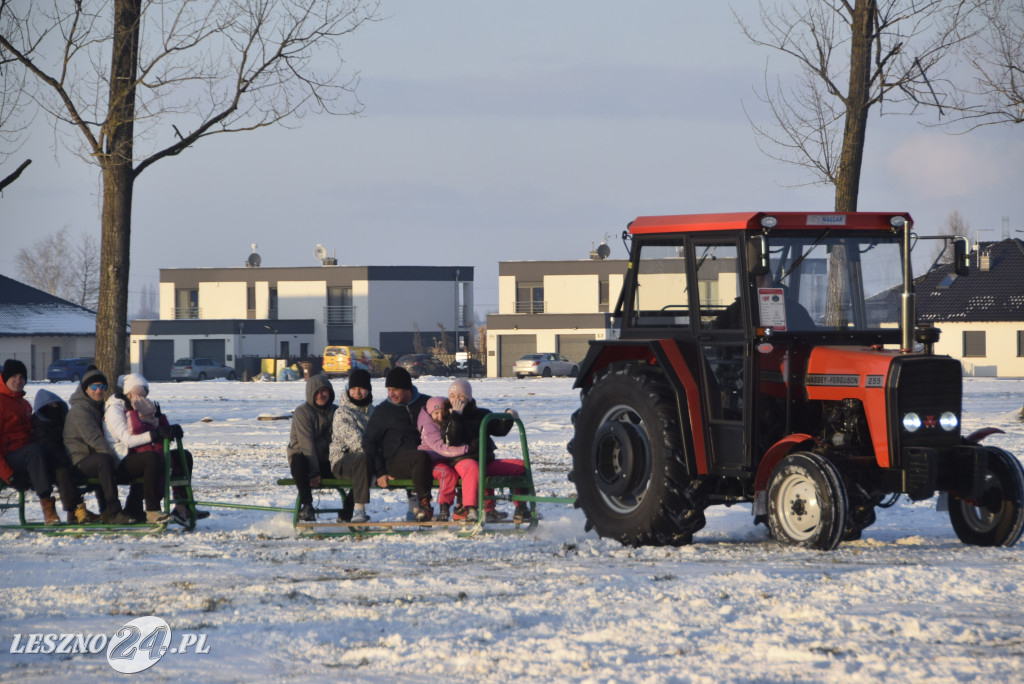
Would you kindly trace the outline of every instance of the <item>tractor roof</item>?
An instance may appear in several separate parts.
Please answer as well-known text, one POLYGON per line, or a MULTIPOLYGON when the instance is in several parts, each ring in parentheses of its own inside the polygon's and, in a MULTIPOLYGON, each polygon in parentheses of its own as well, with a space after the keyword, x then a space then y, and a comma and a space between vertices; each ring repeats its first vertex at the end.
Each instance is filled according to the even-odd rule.
POLYGON ((801 212, 738 212, 733 213, 656 216, 639 217, 629 224, 630 234, 648 234, 713 231, 742 231, 761 232, 766 229, 761 220, 770 216, 776 220, 775 225, 769 228, 776 230, 790 230, 797 229, 819 231, 823 228, 892 231, 893 227, 890 221, 893 217, 901 217, 908 222, 912 221, 908 212, 852 212, 848 213, 834 212, 817 213, 801 212))

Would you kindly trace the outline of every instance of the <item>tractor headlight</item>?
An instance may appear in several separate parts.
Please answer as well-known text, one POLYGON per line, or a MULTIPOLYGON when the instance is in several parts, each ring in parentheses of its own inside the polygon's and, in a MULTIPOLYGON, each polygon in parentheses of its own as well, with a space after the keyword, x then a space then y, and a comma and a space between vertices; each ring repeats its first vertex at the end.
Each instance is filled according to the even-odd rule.
POLYGON ((942 429, 948 432, 956 430, 959 425, 958 417, 952 412, 948 411, 940 415, 939 422, 942 429))
POLYGON ((918 430, 922 425, 922 421, 919 415, 913 412, 909 412, 903 416, 902 424, 905 430, 912 433, 918 430))
POLYGON ((763 228, 770 229, 775 228, 778 222, 776 217, 770 216, 765 216, 760 219, 760 224, 763 228))
POLYGON ((906 223, 906 219, 902 216, 892 216, 889 222, 892 227, 897 230, 903 228, 906 223))

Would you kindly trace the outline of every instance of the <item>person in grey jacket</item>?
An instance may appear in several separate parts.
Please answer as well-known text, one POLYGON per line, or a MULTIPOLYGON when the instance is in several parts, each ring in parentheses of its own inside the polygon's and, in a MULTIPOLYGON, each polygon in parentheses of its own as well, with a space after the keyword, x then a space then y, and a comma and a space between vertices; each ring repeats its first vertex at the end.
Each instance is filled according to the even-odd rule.
POLYGON ((118 495, 115 472, 118 464, 117 457, 105 436, 103 428, 104 394, 107 389, 107 377, 94 366, 89 366, 70 399, 70 408, 65 420, 63 436, 65 445, 74 465, 86 476, 99 479, 100 489, 105 503, 101 516, 105 524, 125 525, 140 522, 123 511, 118 495))
POLYGON ((331 473, 329 454, 334 413, 337 408, 333 386, 326 376, 317 373, 306 381, 306 400, 294 410, 287 453, 291 475, 296 483, 300 504, 299 520, 312 523, 316 518, 312 503, 312 488, 319 488, 324 477, 329 477, 331 473))
POLYGON ((352 498, 346 498, 343 512, 339 517, 340 521, 367 522, 371 519, 364 509, 370 498, 367 458, 362 448, 362 436, 373 410, 371 376, 365 369, 355 369, 349 374, 348 389, 334 414, 331 441, 329 450, 331 471, 336 478, 349 478, 352 483, 352 498))

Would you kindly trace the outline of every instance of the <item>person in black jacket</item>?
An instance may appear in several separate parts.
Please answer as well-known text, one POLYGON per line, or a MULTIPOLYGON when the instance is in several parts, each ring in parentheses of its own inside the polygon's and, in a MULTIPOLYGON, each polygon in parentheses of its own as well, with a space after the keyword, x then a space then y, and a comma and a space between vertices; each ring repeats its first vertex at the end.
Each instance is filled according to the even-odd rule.
MULTIPOLYGON (((472 389, 468 380, 460 378, 452 382, 448 391, 448 399, 445 406, 451 408, 441 425, 442 436, 445 443, 451 446, 465 444, 470 446, 469 457, 460 459, 453 465, 462 480, 463 496, 463 506, 452 515, 455 520, 475 521, 478 506, 479 462, 481 427, 486 416, 492 413, 489 409, 479 407, 472 395, 472 389)), ((518 459, 495 459, 496 445, 491 436, 505 436, 510 432, 519 414, 512 409, 506 409, 501 419, 493 419, 488 423, 483 447, 486 455, 485 476, 520 476, 526 473, 524 460, 518 459)), ((508 516, 497 509, 494 499, 486 499, 484 503, 487 522, 495 522, 508 516)), ((521 523, 531 514, 525 502, 518 502, 514 512, 514 522, 521 523)), ((527 493, 517 490, 517 494, 527 493)))
POLYGON ((368 457, 371 471, 379 487, 385 488, 390 479, 412 479, 418 504, 415 514, 416 521, 423 522, 431 520, 433 513, 431 502, 432 464, 426 452, 419 450, 420 438, 417 422, 419 414, 430 397, 420 394, 412 384, 408 371, 398 366, 388 373, 385 383, 389 398, 376 406, 368 422, 362 438, 363 449, 368 457))

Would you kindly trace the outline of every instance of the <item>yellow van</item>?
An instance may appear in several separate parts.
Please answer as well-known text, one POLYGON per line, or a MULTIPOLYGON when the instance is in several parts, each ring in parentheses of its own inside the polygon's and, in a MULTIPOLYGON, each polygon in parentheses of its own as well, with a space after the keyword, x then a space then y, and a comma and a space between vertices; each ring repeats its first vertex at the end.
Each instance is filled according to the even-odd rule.
POLYGON ((385 376, 392 367, 391 360, 374 347, 340 346, 327 346, 324 351, 323 356, 322 372, 329 377, 347 376, 353 368, 361 368, 367 370, 374 376, 385 376))

